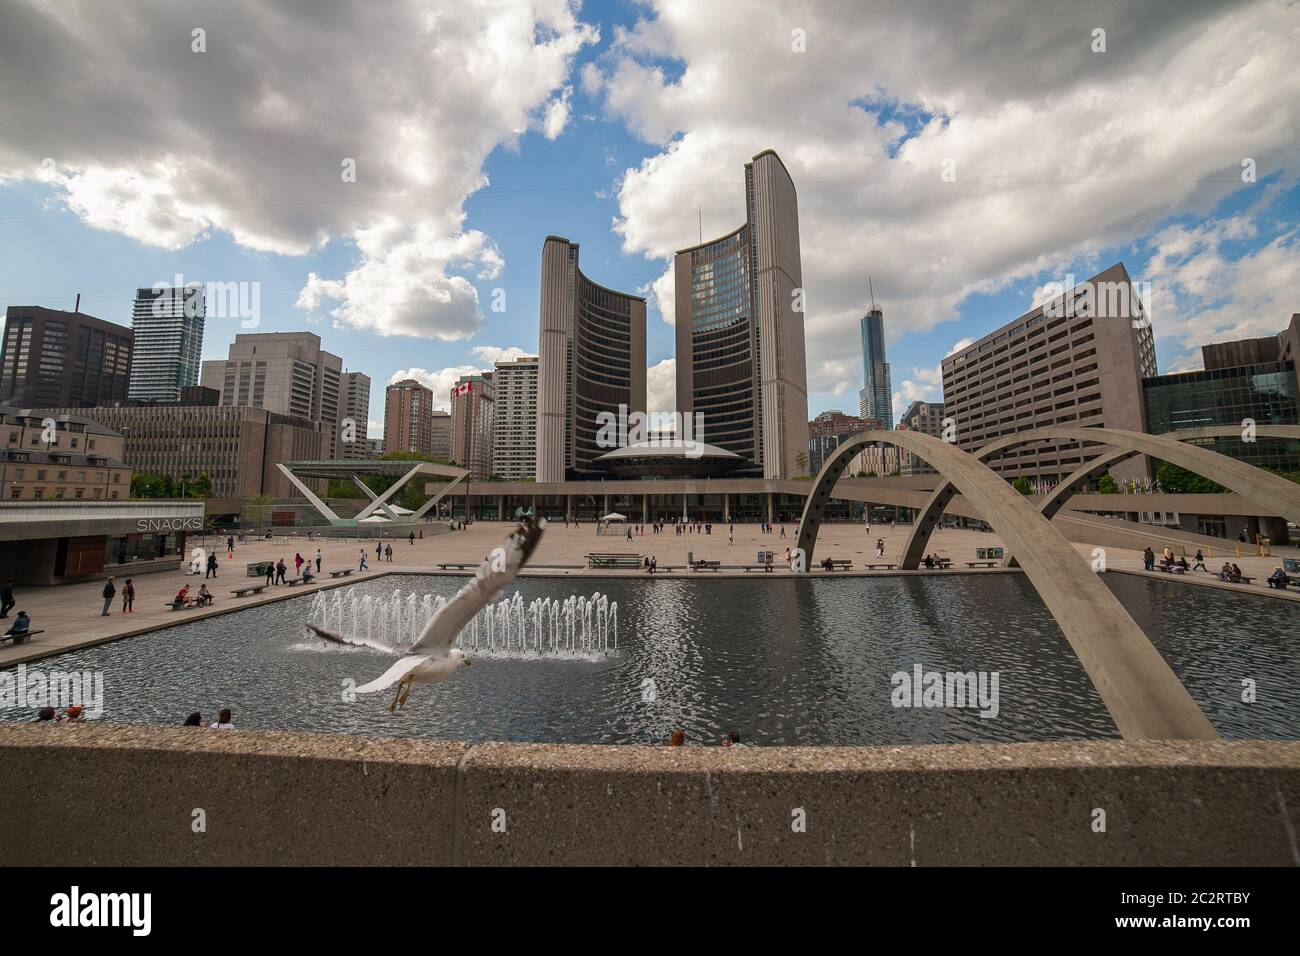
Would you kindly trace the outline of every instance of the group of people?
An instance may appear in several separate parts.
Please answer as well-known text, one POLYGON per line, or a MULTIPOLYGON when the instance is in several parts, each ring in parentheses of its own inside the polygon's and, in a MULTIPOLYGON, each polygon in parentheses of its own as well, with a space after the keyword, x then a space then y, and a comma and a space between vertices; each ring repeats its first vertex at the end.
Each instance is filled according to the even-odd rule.
MULTIPOLYGON (((101 616, 110 616, 112 604, 117 593, 114 577, 109 575, 101 592, 103 603, 101 616)), ((122 603, 121 614, 133 613, 134 607, 135 591, 133 579, 127 578, 122 590, 122 603)))
MULTIPOLYGON (((234 728, 232 720, 232 711, 228 708, 224 708, 219 711, 218 719, 207 725, 209 729, 229 730, 234 728)), ((192 727, 204 727, 201 712, 192 712, 185 721, 183 726, 192 727)))
MULTIPOLYGON (((312 562, 296 552, 294 556, 295 577, 301 579, 302 583, 310 583, 320 571, 323 560, 321 549, 317 548, 314 559, 315 573, 312 569, 312 562)), ((267 563, 266 585, 288 584, 287 573, 289 568, 282 557, 275 564, 267 563)))
POLYGON ((209 591, 205 582, 193 596, 188 585, 183 585, 175 596, 172 603, 176 607, 199 607, 208 606, 214 603, 214 595, 209 591))
POLYGON ((84 709, 82 705, 74 705, 67 708, 63 714, 59 715, 54 707, 48 706, 40 708, 36 717, 37 722, 59 722, 80 723, 85 721, 84 714, 84 709))
MULTIPOLYGON (((1175 556, 1171 548, 1167 546, 1163 549, 1159 562, 1160 566, 1165 570, 1176 574, 1184 574, 1191 570, 1209 571, 1204 562, 1204 555, 1198 548, 1190 565, 1185 555, 1175 556)), ((1148 546, 1144 551, 1143 558, 1145 570, 1150 571, 1154 570, 1156 563, 1156 557, 1153 550, 1148 546)), ((1236 566, 1224 565, 1225 569, 1236 566)), ((1240 569, 1235 572, 1240 576, 1240 569)))

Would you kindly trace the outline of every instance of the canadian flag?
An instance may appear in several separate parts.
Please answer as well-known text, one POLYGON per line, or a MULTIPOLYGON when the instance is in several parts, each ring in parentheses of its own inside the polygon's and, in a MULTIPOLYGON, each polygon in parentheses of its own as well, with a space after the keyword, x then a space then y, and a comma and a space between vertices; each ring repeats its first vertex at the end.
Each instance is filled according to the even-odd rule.
POLYGON ((456 385, 454 392, 455 395, 461 395, 470 394, 472 383, 467 382, 456 385))

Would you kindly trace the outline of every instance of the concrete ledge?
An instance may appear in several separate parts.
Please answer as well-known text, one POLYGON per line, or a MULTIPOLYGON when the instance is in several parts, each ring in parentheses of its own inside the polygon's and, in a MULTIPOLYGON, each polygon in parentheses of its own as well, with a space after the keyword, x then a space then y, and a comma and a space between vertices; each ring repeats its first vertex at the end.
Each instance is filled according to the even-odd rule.
POLYGON ((1300 865, 1300 743, 1248 741, 970 745, 875 748, 670 748, 446 743, 323 735, 114 726, 0 725, 0 861, 7 865, 254 864, 772 865, 777 864, 967 865, 1300 865), (207 833, 191 832, 193 809, 206 811, 207 833), (1092 831, 1096 808, 1106 812, 1106 833, 1092 831), (792 829, 797 809, 806 814, 806 833, 792 829))

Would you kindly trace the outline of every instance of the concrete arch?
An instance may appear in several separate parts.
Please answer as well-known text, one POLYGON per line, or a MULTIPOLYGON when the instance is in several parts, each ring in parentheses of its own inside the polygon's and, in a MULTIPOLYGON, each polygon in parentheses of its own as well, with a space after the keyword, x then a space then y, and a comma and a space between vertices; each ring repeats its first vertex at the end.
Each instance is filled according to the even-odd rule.
POLYGON ((1116 598, 1055 527, 1039 515, 1035 507, 978 459, 939 439, 916 432, 874 431, 858 435, 838 447, 820 471, 801 518, 798 544, 808 567, 812 565, 817 534, 832 490, 851 459, 863 446, 881 442, 911 451, 929 463, 975 505, 1019 557, 1025 573, 1065 635, 1125 739, 1214 739, 1217 734, 1170 668, 1116 598))
MULTIPOLYGON (((1184 430, 1157 436, 1121 430, 1064 425, 1024 431, 992 441, 972 454, 983 462, 1012 447, 1036 441, 1057 440, 1099 442, 1114 448, 1073 472, 1040 505, 1049 521, 1084 483, 1118 461, 1137 454, 1148 454, 1191 470, 1234 491, 1268 511, 1300 524, 1300 485, 1266 471, 1186 442, 1201 438, 1238 437, 1242 431, 1239 426, 1213 426, 1184 430)), ((904 569, 916 570, 927 549, 930 537, 956 491, 951 481, 943 478, 915 519, 899 565, 904 569)), ((1256 437, 1300 440, 1300 426, 1257 425, 1256 437)))

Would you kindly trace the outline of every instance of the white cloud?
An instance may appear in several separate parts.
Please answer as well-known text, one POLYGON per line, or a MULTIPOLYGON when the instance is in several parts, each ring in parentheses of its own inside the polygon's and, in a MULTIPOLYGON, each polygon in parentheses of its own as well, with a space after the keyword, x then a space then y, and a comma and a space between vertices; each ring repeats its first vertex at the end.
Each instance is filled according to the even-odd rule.
POLYGON ((1146 304, 1154 332, 1161 341, 1176 341, 1185 352, 1174 357, 1172 372, 1201 368, 1200 346, 1207 343, 1271 335, 1283 330, 1293 313, 1298 311, 1295 290, 1300 284, 1300 229, 1292 228, 1249 252, 1232 253, 1223 246, 1254 236, 1254 227, 1242 217, 1208 220, 1194 227, 1172 226, 1152 237, 1153 255, 1138 280, 1150 284, 1151 300, 1146 304))
POLYGON ((562 133, 570 118, 570 101, 573 90, 572 86, 566 86, 560 95, 556 97, 547 105, 542 126, 543 135, 550 140, 554 140, 562 133))
POLYGON ((490 370, 472 365, 462 365, 449 367, 433 371, 418 367, 413 367, 396 371, 391 375, 387 384, 392 384, 405 379, 412 379, 433 390, 433 403, 435 408, 446 411, 450 408, 450 389, 461 376, 481 373, 490 370))
POLYGON ((804 283, 815 309, 807 316, 808 367, 813 391, 842 388, 838 371, 864 305, 863 276, 870 272, 892 339, 954 318, 963 299, 1045 271, 1083 273, 1102 249, 1139 237, 1173 214, 1204 211, 1240 188, 1240 157, 1255 158, 1260 176, 1295 171, 1300 75, 1292 66, 1300 35, 1300 6, 1269 0, 1247 3, 1105 2, 1059 9, 1047 18, 1032 0, 965 8, 959 13, 937 0, 788 2, 758 16, 741 0, 696 4, 657 0, 599 61, 600 77, 584 76, 583 89, 603 92, 605 110, 660 150, 622 176, 616 224, 625 252, 662 260, 697 240, 697 210, 703 213, 707 238, 744 222, 743 163, 763 148, 776 148, 791 171, 799 194, 804 283), (1110 53, 1091 53, 1091 32, 1106 23, 1110 53), (806 29, 807 53, 790 51, 790 28, 806 29), (861 105, 899 107, 887 123, 861 105), (945 160, 954 160, 957 182, 941 181, 945 160), (671 72, 663 68, 662 56, 680 61, 671 72))
POLYGON ((487 365, 491 366, 498 362, 511 361, 524 357, 536 357, 536 353, 519 347, 475 346, 470 349, 477 357, 487 365))
POLYGON ((172 250, 224 231, 246 249, 292 256, 306 255, 334 239, 352 243, 357 258, 342 275, 310 276, 298 301, 308 311, 323 310, 335 323, 383 334, 462 340, 484 325, 471 277, 492 278, 504 265, 494 241, 464 224, 465 199, 487 183, 482 164, 497 147, 513 148, 529 129, 554 139, 568 122, 572 60, 577 52, 599 36, 565 0, 517 0, 508 4, 469 5, 431 0, 396 0, 382 5, 382 16, 368 5, 230 0, 203 8, 207 52, 191 51, 192 9, 163 0, 133 0, 130 16, 94 0, 66 0, 58 5, 29 0, 5 5, 0 15, 0 88, 22 93, 0 97, 0 129, 23 133, 0 137, 0 180, 29 179, 51 183, 66 207, 92 226, 172 250), (355 182, 343 181, 347 161, 355 162, 355 182))
POLYGON ((675 396, 675 358, 667 358, 647 369, 647 412, 672 411, 676 409, 675 396))

